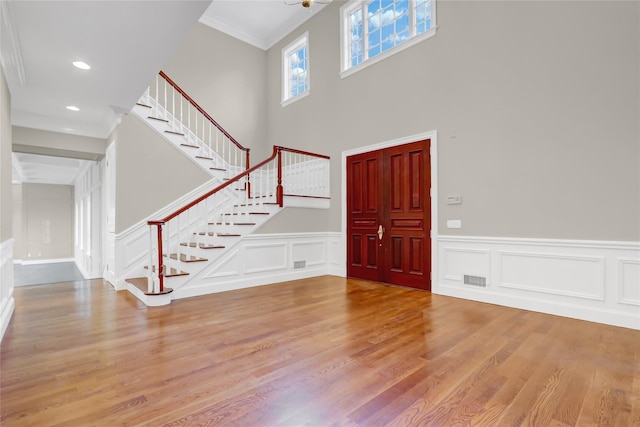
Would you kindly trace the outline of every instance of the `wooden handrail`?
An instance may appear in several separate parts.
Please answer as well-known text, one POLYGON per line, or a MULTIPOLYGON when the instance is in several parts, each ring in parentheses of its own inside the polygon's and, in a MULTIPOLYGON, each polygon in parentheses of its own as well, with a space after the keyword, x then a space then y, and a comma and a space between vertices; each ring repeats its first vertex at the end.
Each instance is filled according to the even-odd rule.
POLYGON ((330 156, 322 155, 315 153, 300 150, 279 146, 275 146, 274 148, 278 149, 278 150, 290 152, 292 153, 305 155, 326 159, 330 159, 330 156))
POLYGON ((274 146, 273 153, 270 157, 240 174, 236 176, 217 187, 204 194, 188 204, 165 217, 159 220, 148 220, 148 225, 160 225, 165 223, 198 204, 219 191, 236 182, 242 178, 276 158, 279 151, 279 147, 274 146))
POLYGON ((248 153, 251 149, 244 147, 234 138, 219 124, 183 90, 161 70, 158 74, 163 78, 190 103, 219 130, 232 142, 241 150, 245 151, 248 153))

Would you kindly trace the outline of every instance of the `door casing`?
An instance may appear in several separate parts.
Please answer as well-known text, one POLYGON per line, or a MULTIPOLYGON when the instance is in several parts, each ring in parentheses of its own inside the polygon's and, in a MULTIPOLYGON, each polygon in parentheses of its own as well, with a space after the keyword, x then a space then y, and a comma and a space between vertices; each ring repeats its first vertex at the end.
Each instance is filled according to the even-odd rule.
MULTIPOLYGON (((342 152, 341 161, 341 230, 342 239, 341 247, 344 252, 343 260, 346 259, 347 235, 347 157, 354 155, 410 143, 421 140, 430 139, 430 152, 431 210, 431 223, 430 227, 431 231, 431 291, 437 294, 438 262, 437 242, 438 230, 438 192, 437 194, 438 183, 437 179, 438 175, 438 140, 437 130, 433 130, 422 133, 348 150, 342 152)), ((341 267, 341 275, 346 278, 346 261, 341 267)))

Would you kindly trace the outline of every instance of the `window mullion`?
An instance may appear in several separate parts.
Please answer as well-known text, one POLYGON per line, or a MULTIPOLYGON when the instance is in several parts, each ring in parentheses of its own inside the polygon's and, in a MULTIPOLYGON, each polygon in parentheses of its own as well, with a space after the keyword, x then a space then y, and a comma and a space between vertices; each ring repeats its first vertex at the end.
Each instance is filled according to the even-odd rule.
POLYGON ((414 37, 417 33, 416 22, 417 17, 416 16, 416 1, 414 0, 409 0, 409 19, 410 33, 410 37, 414 37))
POLYGON ((368 38, 369 40, 368 33, 369 33, 368 26, 368 17, 366 11, 366 7, 368 6, 368 2, 364 4, 361 10, 363 26, 362 29, 362 35, 363 63, 368 57, 368 38))

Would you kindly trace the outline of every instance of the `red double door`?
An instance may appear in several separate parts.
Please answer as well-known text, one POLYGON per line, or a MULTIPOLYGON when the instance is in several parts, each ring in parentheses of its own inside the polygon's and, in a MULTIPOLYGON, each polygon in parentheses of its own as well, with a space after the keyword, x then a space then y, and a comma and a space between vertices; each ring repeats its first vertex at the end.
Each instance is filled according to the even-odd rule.
POLYGON ((430 247, 430 139, 347 157, 347 276, 430 290, 430 247))

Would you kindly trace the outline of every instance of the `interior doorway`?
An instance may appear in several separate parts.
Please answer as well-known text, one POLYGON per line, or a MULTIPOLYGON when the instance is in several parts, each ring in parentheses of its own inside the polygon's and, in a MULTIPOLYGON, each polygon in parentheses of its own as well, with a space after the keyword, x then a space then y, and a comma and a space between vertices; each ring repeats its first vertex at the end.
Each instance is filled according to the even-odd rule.
POLYGON ((361 278, 427 290, 431 290, 431 168, 430 152, 431 140, 428 138, 409 143, 392 146, 348 156, 346 160, 346 198, 347 276, 361 278))

